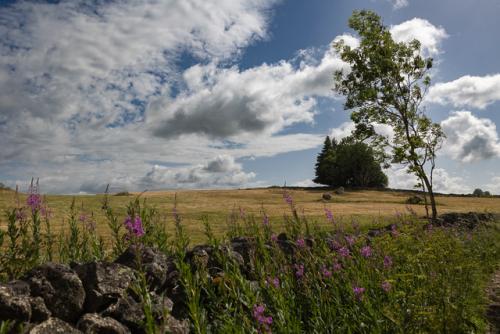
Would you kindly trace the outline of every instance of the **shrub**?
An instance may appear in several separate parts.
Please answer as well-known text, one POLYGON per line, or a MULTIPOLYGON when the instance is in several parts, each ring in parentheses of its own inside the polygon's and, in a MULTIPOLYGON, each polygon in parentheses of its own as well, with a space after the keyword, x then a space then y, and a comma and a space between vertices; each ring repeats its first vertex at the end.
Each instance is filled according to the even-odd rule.
POLYGON ((415 195, 407 198, 406 203, 407 204, 420 204, 424 202, 423 198, 419 196, 415 195))

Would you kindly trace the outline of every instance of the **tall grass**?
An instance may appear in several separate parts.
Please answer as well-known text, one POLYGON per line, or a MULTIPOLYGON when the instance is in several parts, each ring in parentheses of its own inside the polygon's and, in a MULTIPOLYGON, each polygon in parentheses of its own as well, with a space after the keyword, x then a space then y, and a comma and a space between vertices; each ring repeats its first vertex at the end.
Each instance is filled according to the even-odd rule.
MULTIPOLYGON (((290 207, 290 215, 283 218, 284 230, 278 230, 270 223, 263 206, 261 217, 246 215, 244 209, 235 210, 226 223, 230 225, 227 235, 218 238, 213 232, 212 224, 221 222, 204 221, 206 247, 211 250, 209 262, 188 255, 190 241, 176 207, 173 216, 166 221, 159 211, 138 196, 126 207, 128 224, 115 215, 110 198, 106 196, 102 204, 105 219, 112 232, 112 239, 107 241, 96 233, 94 216, 72 202, 66 228, 55 235, 50 226, 51 212, 33 184, 27 202, 7 211, 8 228, 0 233, 0 276, 2 280, 15 279, 30 268, 46 261, 79 262, 98 260, 112 260, 131 245, 154 247, 174 258, 185 296, 183 308, 194 333, 475 333, 484 332, 487 326, 484 315, 485 297, 484 288, 489 276, 498 266, 500 258, 500 231, 497 223, 482 226, 472 231, 453 228, 429 228, 412 213, 398 215, 389 221, 379 222, 377 226, 393 223, 393 228, 377 237, 368 237, 363 226, 354 223, 342 224, 335 219, 335 213, 324 210, 330 227, 321 229, 301 215, 294 200, 285 192, 284 199, 290 207), (141 231, 130 230, 130 220, 141 221, 141 231), (167 224, 175 225, 175 234, 171 237, 167 232, 167 224), (233 240, 233 248, 243 247, 239 258, 229 246, 233 240)), ((154 319, 144 273, 140 273, 134 288, 143 301, 146 318, 144 326, 147 333, 158 333, 161 327, 154 319)), ((8 326, 5 322, 0 328, 8 326)))

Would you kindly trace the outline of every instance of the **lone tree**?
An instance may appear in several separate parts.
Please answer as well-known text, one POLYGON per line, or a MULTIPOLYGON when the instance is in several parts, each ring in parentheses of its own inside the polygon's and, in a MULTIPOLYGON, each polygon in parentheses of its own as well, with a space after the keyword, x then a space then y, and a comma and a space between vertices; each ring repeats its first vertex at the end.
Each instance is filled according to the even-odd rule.
POLYGON ((333 187, 386 187, 388 181, 386 176, 382 171, 379 161, 376 160, 374 152, 367 144, 355 140, 351 137, 344 138, 338 144, 335 139, 331 140, 327 136, 323 148, 317 158, 315 183, 323 184, 333 187))
MULTIPOLYGON (((350 71, 337 71, 334 76, 335 80, 334 91, 346 97, 344 108, 352 111, 351 117, 356 127, 352 135, 361 140, 368 140, 381 153, 384 148, 391 147, 390 153, 385 156, 393 162, 407 166, 408 172, 416 175, 420 182, 416 186, 429 195, 433 221, 438 217, 433 189, 433 174, 435 167, 436 152, 440 147, 445 136, 439 124, 432 122, 421 105, 431 81, 429 74, 432 64, 432 58, 424 58, 421 54, 421 44, 417 39, 407 43, 394 41, 388 28, 384 26, 379 16, 370 10, 354 11, 349 21, 349 27, 355 30, 360 38, 360 47, 352 48, 341 40, 335 43, 334 47, 344 61, 350 65, 350 71), (389 125, 393 131, 392 137, 376 132, 376 124, 389 125)), ((428 216, 427 196, 425 196, 427 213, 428 216)))

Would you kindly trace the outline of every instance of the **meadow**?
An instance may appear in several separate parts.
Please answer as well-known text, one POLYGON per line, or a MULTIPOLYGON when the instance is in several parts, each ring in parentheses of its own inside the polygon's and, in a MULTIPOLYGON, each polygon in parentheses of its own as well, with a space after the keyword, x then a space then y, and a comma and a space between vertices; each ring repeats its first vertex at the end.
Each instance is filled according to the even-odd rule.
MULTIPOLYGON (((126 215, 126 205, 137 196, 146 201, 148 205, 157 209, 158 213, 165 222, 169 231, 173 231, 172 211, 176 202, 178 212, 182 215, 186 230, 194 244, 204 241, 203 220, 210 220, 215 234, 220 236, 228 231, 228 224, 234 215, 240 215, 240 210, 248 215, 260 216, 264 210, 274 225, 281 226, 283 222, 283 216, 290 213, 288 206, 283 200, 283 188, 262 188, 260 189, 224 190, 198 190, 152 191, 141 193, 132 193, 126 196, 109 195, 109 203, 118 217, 123 220, 126 215)), ((325 189, 289 188, 286 190, 294 199, 300 214, 320 226, 327 226, 325 219, 325 209, 331 210, 339 222, 349 223, 353 218, 362 223, 373 224, 400 213, 406 213, 409 209, 421 216, 425 214, 424 205, 408 205, 404 202, 412 194, 407 192, 368 190, 350 190, 341 195, 333 195, 332 200, 326 201, 321 198, 325 189)), ((44 201, 47 205, 53 230, 57 232, 66 228, 72 202, 74 199, 77 215, 93 216, 98 233, 108 240, 110 231, 102 209, 104 194, 96 195, 44 195, 44 201)), ((500 197, 471 197, 447 196, 437 196, 439 213, 454 212, 500 212, 500 197)), ((17 198, 14 191, 0 190, 0 212, 16 206, 18 201, 22 204, 26 201, 27 194, 21 192, 17 198)), ((0 229, 7 226, 6 215, 0 215, 0 229)))
MULTIPOLYGON (((487 287, 500 262, 500 226, 498 220, 479 221, 472 226, 430 224, 423 218, 424 206, 404 204, 410 193, 385 191, 348 191, 328 201, 321 200, 324 190, 268 189, 155 192, 125 196, 104 195, 90 196, 40 196, 35 188, 29 195, 3 191, 0 204, 5 213, 0 238, 3 251, 0 257, 0 280, 22 279, 37 287, 40 273, 55 270, 49 261, 72 265, 60 269, 85 286, 87 277, 82 268, 119 267, 102 278, 112 277, 112 282, 121 282, 117 277, 125 272, 123 265, 130 267, 133 279, 113 290, 113 302, 90 308, 84 298, 73 315, 58 324, 90 333, 82 323, 91 315, 103 321, 118 320, 125 333, 468 333, 487 333, 489 329, 487 287), (182 332, 171 326, 172 318, 185 321, 182 332), (117 305, 127 305, 124 311, 115 312, 117 305), (154 303, 160 297, 171 302, 154 303), (134 260, 123 262, 131 253, 134 260)), ((439 212, 498 212, 500 198, 438 196, 439 212)), ((0 333, 21 333, 43 320, 0 316, 0 333)), ((57 316, 57 293, 51 293, 46 301, 44 291, 28 298, 42 297, 53 316, 57 316)), ((52 276, 46 276, 41 282, 51 281, 52 276)))

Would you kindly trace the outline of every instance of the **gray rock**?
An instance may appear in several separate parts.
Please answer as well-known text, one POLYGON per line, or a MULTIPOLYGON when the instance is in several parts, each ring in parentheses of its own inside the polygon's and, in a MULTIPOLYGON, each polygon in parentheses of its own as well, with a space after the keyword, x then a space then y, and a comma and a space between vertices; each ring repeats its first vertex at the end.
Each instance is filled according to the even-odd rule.
POLYGON ((328 200, 328 201, 332 199, 332 195, 329 193, 323 193, 322 198, 324 200, 328 200))
POLYGON ((85 311, 90 313, 102 311, 110 305, 114 303, 120 298, 124 296, 130 284, 135 278, 135 274, 133 269, 117 263, 97 262, 86 263, 88 264, 75 265, 74 269, 82 282, 86 293, 86 297, 84 307, 85 311))
POLYGON ((165 283, 171 262, 164 253, 152 247, 131 245, 128 249, 115 260, 115 262, 139 271, 138 264, 141 263, 142 269, 146 274, 148 282, 153 289, 160 289, 165 283))
POLYGON ((49 319, 51 315, 50 311, 45 304, 43 298, 39 297, 31 297, 30 299, 30 303, 32 312, 30 321, 33 323, 37 323, 42 322, 49 319))
POLYGON ((24 321, 29 321, 31 317, 31 307, 29 297, 22 295, 18 295, 11 287, 4 285, 0 285, 0 321, 7 320, 13 320, 21 322, 24 321))
POLYGON ((94 313, 85 314, 78 322, 77 328, 86 334, 128 334, 132 332, 129 329, 116 320, 110 317, 103 317, 98 314, 94 313))
POLYGON ((76 329, 69 324, 57 318, 51 318, 35 326, 28 331, 28 334, 83 334, 82 332, 76 329))
POLYGON ((76 273, 68 267, 61 264, 47 263, 34 268, 24 276, 24 280, 30 284, 31 295, 35 297, 39 296, 44 299, 45 304, 54 316, 68 322, 73 323, 79 318, 83 310, 83 306, 85 298, 85 291, 81 281, 76 273))
POLYGON ((179 320, 171 316, 169 316, 167 322, 168 330, 169 328, 169 333, 176 334, 189 334, 189 323, 186 319, 182 320, 179 320))

